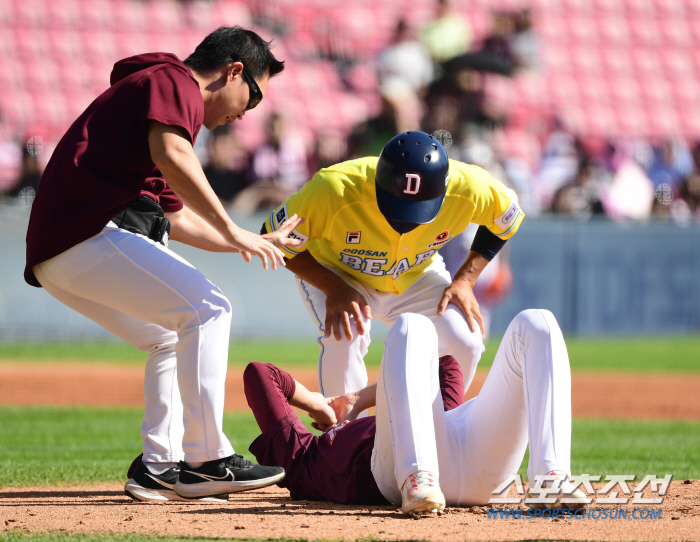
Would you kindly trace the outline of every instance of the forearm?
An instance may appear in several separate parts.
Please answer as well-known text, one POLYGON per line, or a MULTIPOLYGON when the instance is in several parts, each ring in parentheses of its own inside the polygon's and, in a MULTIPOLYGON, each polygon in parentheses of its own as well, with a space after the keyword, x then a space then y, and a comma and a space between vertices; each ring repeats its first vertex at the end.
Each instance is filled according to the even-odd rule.
POLYGON ((320 290, 328 296, 332 292, 348 286, 343 279, 316 261, 307 250, 295 257, 287 260, 287 268, 301 278, 320 290))
POLYGON ((455 274, 453 278, 453 283, 465 281, 473 288, 473 286, 483 270, 489 262, 487 258, 478 252, 471 250, 465 262, 455 274))
POLYGON ((295 380, 295 390, 293 396, 289 400, 289 404, 310 413, 319 409, 319 400, 320 394, 309 391, 303 384, 295 380))
POLYGON ((225 238, 234 225, 210 186, 203 171, 200 163, 188 139, 184 138, 182 129, 153 122, 149 134, 149 145, 152 159, 172 189, 188 208, 198 215, 225 238))
POLYGON ((376 390, 377 384, 375 383, 364 388, 356 393, 355 409, 360 412, 369 408, 376 406, 376 390))
POLYGON ((198 248, 212 252, 230 252, 234 253, 239 252, 236 248, 230 246, 218 232, 198 215, 186 206, 180 211, 175 213, 166 213, 166 217, 171 221, 171 230, 170 239, 198 248))

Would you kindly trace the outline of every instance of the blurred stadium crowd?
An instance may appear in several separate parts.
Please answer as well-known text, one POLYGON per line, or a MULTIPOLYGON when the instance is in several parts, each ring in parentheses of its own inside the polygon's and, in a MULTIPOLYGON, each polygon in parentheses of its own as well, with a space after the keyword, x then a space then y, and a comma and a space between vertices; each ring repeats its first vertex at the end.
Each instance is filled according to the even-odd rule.
POLYGON ((349 158, 378 154, 385 142, 398 131, 414 129, 440 133, 451 157, 484 167, 518 191, 523 208, 531 216, 552 212, 584 219, 596 215, 620 219, 657 219, 700 223, 700 0, 413 0, 354 0, 347 2, 317 0, 0 0, 0 200, 20 205, 30 202, 53 147, 71 122, 107 86, 112 64, 123 57, 150 51, 169 51, 184 59, 208 32, 222 25, 248 26, 272 41, 276 57, 286 60, 286 70, 272 83, 263 103, 240 123, 201 132, 196 149, 215 192, 237 213, 248 213, 272 207, 300 188, 315 170, 349 158))

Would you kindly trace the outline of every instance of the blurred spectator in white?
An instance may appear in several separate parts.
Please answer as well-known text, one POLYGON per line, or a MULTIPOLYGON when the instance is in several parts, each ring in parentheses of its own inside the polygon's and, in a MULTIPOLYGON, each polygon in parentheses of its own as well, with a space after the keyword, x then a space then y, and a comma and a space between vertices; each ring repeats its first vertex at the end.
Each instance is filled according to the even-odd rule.
POLYGON ((213 190, 223 203, 230 203, 236 195, 249 185, 251 181, 249 173, 250 159, 249 153, 242 146, 227 124, 219 127, 210 132, 210 136, 207 141, 207 158, 204 172, 213 190))
POLYGON ((412 30, 404 20, 399 20, 397 24, 391 45, 380 52, 377 62, 379 85, 382 96, 392 103, 396 110, 398 127, 398 132, 419 129, 422 112, 422 106, 421 99, 434 76, 433 63, 431 58, 424 46, 414 38, 414 34, 412 30))
POLYGON ((651 214, 653 205, 656 198, 654 185, 638 162, 635 158, 635 146, 634 141, 621 141, 611 148, 614 159, 609 162, 612 166, 613 180, 602 195, 601 200, 603 208, 608 216, 614 220, 631 219, 647 219, 651 214))
POLYGON ((378 156, 388 140, 399 133, 397 113, 397 109, 393 102, 382 96, 380 112, 377 115, 359 123, 353 129, 348 139, 347 158, 351 159, 369 156, 378 156))
POLYGON ((574 137, 564 129, 563 124, 555 118, 554 125, 554 131, 550 134, 545 142, 540 167, 533 180, 538 201, 543 208, 550 208, 556 192, 562 187, 574 180, 578 171, 578 154, 574 137))
POLYGON ((288 128, 285 118, 276 111, 269 116, 266 127, 266 142, 255 151, 252 158, 252 168, 253 182, 236 197, 232 206, 236 212, 249 213, 276 207, 299 189, 309 179, 308 158, 304 140, 288 128))
POLYGON ((471 44, 472 34, 471 28, 467 20, 453 9, 451 0, 436 0, 436 17, 424 27, 420 35, 421 41, 435 62, 442 63, 467 52, 471 44))
POLYGON ((4 120, 2 112, 0 112, 0 193, 17 185, 22 166, 22 149, 13 136, 4 120))
POLYGON ((536 71, 539 67, 539 46, 537 34, 533 26, 532 17, 532 11, 528 8, 524 6, 514 17, 514 31, 510 38, 509 43, 510 48, 518 68, 527 70, 536 71))
POLYGON ((8 191, 8 196, 17 198, 17 202, 21 205, 31 206, 34 200, 41 178, 42 169, 39 162, 39 157, 43 149, 43 140, 39 145, 34 142, 35 138, 31 138, 29 143, 22 148, 22 165, 17 184, 12 189, 8 191))
POLYGON ((673 188, 677 188, 684 179, 693 172, 694 168, 693 158, 689 149, 685 141, 679 138, 664 141, 653 148, 654 154, 654 159, 647 171, 648 175, 656 187, 662 184, 667 184, 673 188))

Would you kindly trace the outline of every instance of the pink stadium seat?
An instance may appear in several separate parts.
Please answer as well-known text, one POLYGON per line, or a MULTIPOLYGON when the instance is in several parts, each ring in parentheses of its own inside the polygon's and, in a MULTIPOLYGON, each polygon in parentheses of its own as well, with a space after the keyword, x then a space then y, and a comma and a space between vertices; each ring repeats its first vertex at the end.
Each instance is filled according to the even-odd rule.
POLYGON ((656 49, 648 48, 631 48, 630 51, 635 70, 640 76, 658 77, 662 68, 661 63, 658 57, 658 52, 656 49))
POLYGON ((655 0, 625 0, 625 7, 628 14, 637 17, 642 16, 647 17, 655 15, 655 8, 654 4, 655 0))
POLYGON ((664 43, 664 47, 671 46, 683 47, 692 46, 693 40, 689 26, 685 17, 681 17, 659 18, 659 25, 664 43))
POLYGON ((70 29, 79 28, 81 18, 79 5, 76 0, 60 0, 47 3, 48 23, 51 27, 60 28, 65 30, 70 29))
POLYGON ((113 4, 115 20, 115 26, 118 30, 133 32, 147 27, 149 22, 147 16, 144 2, 129 0, 118 0, 113 4))
POLYGON ((600 45, 604 46, 617 45, 615 46, 625 45, 630 43, 631 35, 628 23, 624 17, 598 14, 595 19, 596 24, 600 38, 600 45))
POLYGON ((598 39, 598 29, 594 21, 594 19, 588 16, 577 16, 575 17, 570 17, 565 20, 569 36, 579 45, 584 45, 594 43, 596 43, 598 39))
POLYGON ((650 129, 647 113, 643 107, 636 106, 629 104, 620 104, 615 111, 620 132, 626 135, 638 135, 636 134, 647 135, 650 129))
POLYGON ((657 20, 653 18, 631 18, 629 20, 633 38, 633 44, 637 47, 658 47, 662 42, 662 37, 657 20))

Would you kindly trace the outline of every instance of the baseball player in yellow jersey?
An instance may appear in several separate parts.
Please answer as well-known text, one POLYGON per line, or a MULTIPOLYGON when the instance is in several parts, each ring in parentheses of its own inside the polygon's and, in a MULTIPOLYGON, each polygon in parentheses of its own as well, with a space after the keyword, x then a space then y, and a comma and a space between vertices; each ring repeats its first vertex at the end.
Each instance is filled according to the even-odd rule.
POLYGON ((399 315, 408 312, 422 314, 431 319, 438 332, 439 355, 451 354, 459 361, 467 388, 470 384, 483 349, 483 322, 472 289, 481 271, 517 230, 523 218, 515 193, 480 168, 448 159, 443 146, 430 135, 416 131, 400 134, 389 141, 378 158, 370 157, 348 161, 321 170, 300 190, 269 215, 263 228, 268 232, 276 231, 293 213, 306 218, 290 235, 302 241, 300 246, 282 248, 288 258, 287 267, 295 273, 302 297, 319 328, 319 388, 325 396, 339 395, 368 385, 364 360, 370 341, 371 318, 377 318, 391 327, 399 315), (452 279, 437 250, 473 222, 480 226, 466 261, 452 279))

